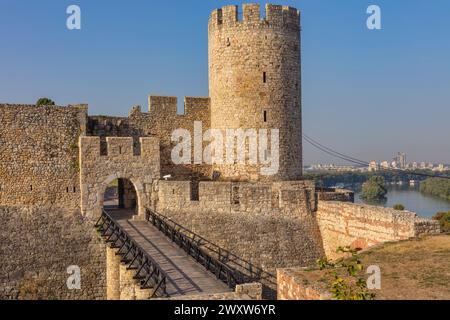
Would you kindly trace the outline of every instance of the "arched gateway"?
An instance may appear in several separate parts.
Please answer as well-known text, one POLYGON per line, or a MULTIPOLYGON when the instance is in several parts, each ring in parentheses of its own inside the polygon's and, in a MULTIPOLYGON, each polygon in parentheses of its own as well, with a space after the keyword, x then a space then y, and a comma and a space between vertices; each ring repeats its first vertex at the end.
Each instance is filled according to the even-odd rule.
POLYGON ((100 150, 100 137, 80 137, 79 145, 80 149, 80 159, 81 209, 83 214, 87 217, 94 219, 100 216, 104 203, 104 198, 105 190, 111 182, 117 179, 125 179, 131 182, 135 190, 136 194, 137 211, 139 215, 144 215, 145 207, 150 206, 150 197, 152 182, 160 178, 160 169, 159 140, 155 138, 140 138, 141 151, 139 155, 135 155, 133 151, 133 138, 127 138, 107 137, 107 155, 101 155, 100 150))

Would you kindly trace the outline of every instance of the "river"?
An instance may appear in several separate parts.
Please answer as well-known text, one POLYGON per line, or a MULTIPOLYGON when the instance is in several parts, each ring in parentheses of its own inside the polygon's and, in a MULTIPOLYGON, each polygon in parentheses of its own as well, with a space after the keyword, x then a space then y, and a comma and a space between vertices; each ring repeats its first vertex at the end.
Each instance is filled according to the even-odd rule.
POLYGON ((423 217, 430 218, 438 212, 446 212, 450 211, 450 202, 440 198, 422 194, 419 190, 419 186, 399 185, 389 185, 388 187, 387 202, 370 203, 365 201, 360 198, 361 194, 359 190, 355 193, 355 203, 363 203, 382 206, 385 207, 392 207, 396 204, 401 204, 405 206, 406 210, 412 211, 423 217))

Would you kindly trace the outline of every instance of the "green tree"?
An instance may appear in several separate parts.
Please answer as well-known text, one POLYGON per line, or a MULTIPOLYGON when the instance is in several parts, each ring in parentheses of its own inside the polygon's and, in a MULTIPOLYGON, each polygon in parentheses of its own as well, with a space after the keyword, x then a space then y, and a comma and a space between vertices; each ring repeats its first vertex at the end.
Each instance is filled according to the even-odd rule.
POLYGON ((429 178, 421 183, 420 191, 425 194, 427 194, 443 198, 444 199, 450 200, 450 180, 448 179, 436 178, 429 178))
POLYGON ((363 184, 361 198, 365 200, 371 201, 382 200, 386 198, 387 190, 384 177, 380 176, 372 176, 368 181, 363 184))
POLYGON ((55 102, 48 98, 41 98, 36 102, 36 106, 54 106, 55 104, 55 102))
POLYGON ((395 204, 393 207, 394 210, 403 211, 405 210, 405 206, 401 204, 395 204))

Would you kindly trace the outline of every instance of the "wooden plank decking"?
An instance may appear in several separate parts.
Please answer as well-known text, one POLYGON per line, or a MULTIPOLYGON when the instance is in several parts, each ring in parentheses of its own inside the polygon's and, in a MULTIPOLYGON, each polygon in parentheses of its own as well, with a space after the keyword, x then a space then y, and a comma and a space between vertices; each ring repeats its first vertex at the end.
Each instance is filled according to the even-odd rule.
POLYGON ((232 291, 226 284, 219 280, 212 274, 194 260, 156 228, 146 221, 137 221, 129 220, 129 216, 119 211, 115 212, 108 211, 111 215, 128 234, 158 263, 161 268, 167 274, 168 278, 166 283, 167 287, 167 294, 172 297, 183 295, 191 295, 221 293, 232 291))

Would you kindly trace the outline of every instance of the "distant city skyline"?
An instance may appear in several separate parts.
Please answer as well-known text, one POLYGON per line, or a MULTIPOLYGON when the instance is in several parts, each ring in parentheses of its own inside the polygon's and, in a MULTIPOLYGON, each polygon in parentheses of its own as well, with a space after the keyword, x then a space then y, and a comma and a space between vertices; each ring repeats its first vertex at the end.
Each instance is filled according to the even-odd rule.
MULTIPOLYGON (((408 155, 408 162, 450 163, 450 105, 450 60, 447 55, 450 50, 450 2, 443 0, 428 1, 342 0, 319 1, 315 0, 274 2, 295 7, 302 11, 302 63, 303 129, 308 135, 341 152, 369 162, 387 160, 400 150, 408 155), (372 4, 379 5, 382 11, 382 30, 368 30, 366 26, 366 8, 372 4)), ((186 96, 208 96, 207 23, 211 10, 225 5, 259 2, 263 8, 266 1, 231 1, 193 2, 168 0, 164 2, 144 1, 77 1, 82 13, 82 30, 70 31, 66 28, 66 9, 73 1, 47 0, 33 2, 22 0, 1 0, 0 5, 0 37, 2 45, 0 52, 0 103, 34 103, 40 97, 50 97, 58 104, 89 103, 91 114, 127 115, 133 105, 140 105, 146 110, 148 94, 177 96, 180 101, 186 96)), ((305 164, 322 163, 347 164, 315 149, 305 142, 304 147, 305 164)))

